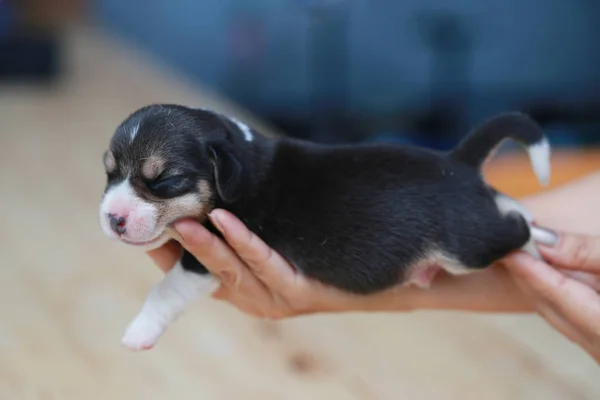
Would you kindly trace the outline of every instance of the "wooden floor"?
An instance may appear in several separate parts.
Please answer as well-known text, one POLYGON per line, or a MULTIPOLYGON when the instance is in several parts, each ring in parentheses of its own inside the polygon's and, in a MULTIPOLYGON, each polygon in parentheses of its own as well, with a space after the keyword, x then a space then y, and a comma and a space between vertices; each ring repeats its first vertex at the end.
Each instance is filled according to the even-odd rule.
MULTIPOLYGON (((150 287, 162 277, 144 255, 104 239, 97 222, 97 207, 104 182, 101 155, 116 125, 134 108, 155 101, 173 101, 232 110, 232 106, 149 62, 128 49, 89 30, 79 30, 68 38, 68 75, 60 86, 44 89, 19 86, 0 86, 0 191, 1 195, 0 288, 0 399, 99 399, 348 400, 352 399, 467 400, 533 399, 554 400, 599 399, 600 391, 599 369, 585 355, 535 317, 487 316, 446 313, 355 315, 308 317, 280 323, 261 324, 224 305, 201 299, 174 325, 155 349, 143 354, 131 354, 120 347, 120 338, 127 323, 135 315, 150 287)), ((238 117, 247 119, 242 110, 234 110, 238 117)))

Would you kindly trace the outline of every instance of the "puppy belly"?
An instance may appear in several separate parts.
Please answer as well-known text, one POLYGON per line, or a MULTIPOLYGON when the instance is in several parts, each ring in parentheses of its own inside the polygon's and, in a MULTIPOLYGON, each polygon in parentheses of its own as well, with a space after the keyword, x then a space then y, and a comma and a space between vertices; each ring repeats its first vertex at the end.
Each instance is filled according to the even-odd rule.
POLYGON ((169 326, 184 310, 188 304, 201 295, 208 295, 218 287, 218 281, 209 274, 200 274, 185 270, 179 262, 149 293, 141 310, 129 325, 122 339, 123 346, 133 351, 146 350, 152 348, 169 326))
POLYGON ((437 264, 433 262, 427 262, 425 263, 421 263, 411 268, 408 273, 402 284, 404 286, 415 286, 422 289, 429 289, 433 281, 442 268, 437 264))
POLYGON ((408 269, 403 282, 404 287, 413 285, 422 289, 429 289, 435 279, 442 270, 452 275, 463 275, 475 272, 476 270, 467 267, 458 261, 439 252, 432 252, 431 255, 422 261, 415 264, 408 269))

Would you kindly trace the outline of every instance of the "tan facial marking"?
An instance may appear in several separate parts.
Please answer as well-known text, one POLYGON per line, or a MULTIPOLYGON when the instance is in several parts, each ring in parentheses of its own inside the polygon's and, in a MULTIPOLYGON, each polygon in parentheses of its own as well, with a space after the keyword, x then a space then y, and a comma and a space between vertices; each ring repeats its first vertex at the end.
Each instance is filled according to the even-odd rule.
POLYGON ((213 192, 209 182, 205 180, 200 180, 197 185, 198 192, 189 194, 176 198, 168 200, 158 204, 157 214, 158 214, 157 226, 163 226, 166 233, 172 238, 176 239, 181 239, 179 235, 170 224, 183 218, 194 218, 203 223, 212 205, 213 197, 213 192))
POLYGON ((147 159, 143 163, 141 171, 145 178, 151 180, 157 177, 162 171, 165 165, 165 161, 162 157, 158 156, 152 156, 147 159))
POLYGON ((104 155, 103 160, 107 172, 113 172, 116 168, 116 161, 112 152, 113 151, 107 150, 104 155))
POLYGON ((204 204, 206 208, 209 208, 213 197, 213 193, 209 182, 205 180, 200 180, 198 183, 198 188, 201 198, 202 203, 204 204))
POLYGON ((165 233, 171 237, 173 239, 180 243, 183 241, 183 237, 172 227, 171 226, 167 226, 165 229, 165 233))
POLYGON ((167 226, 182 218, 188 218, 201 217, 205 216, 205 206, 195 193, 193 193, 169 200, 160 206, 158 213, 159 217, 157 223, 160 226, 167 226))

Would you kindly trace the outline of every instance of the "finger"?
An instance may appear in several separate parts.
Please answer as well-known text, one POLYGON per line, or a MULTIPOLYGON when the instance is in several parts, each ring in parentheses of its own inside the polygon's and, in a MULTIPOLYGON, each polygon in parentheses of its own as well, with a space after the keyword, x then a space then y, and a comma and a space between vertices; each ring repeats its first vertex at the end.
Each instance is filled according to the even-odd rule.
POLYGON ((587 351, 596 361, 600 361, 600 352, 598 348, 598 334, 594 332, 579 330, 561 315, 552 307, 546 304, 540 304, 538 310, 544 319, 555 329, 575 344, 587 351))
POLYGON ((167 273, 176 263, 180 259, 182 251, 181 252, 181 247, 178 243, 173 241, 170 241, 162 246, 156 249, 148 251, 147 253, 154 262, 163 272, 167 273))
POLYGON ((518 286, 524 288, 524 295, 532 301, 536 310, 548 324, 574 343, 582 347, 592 355, 596 360, 600 360, 600 352, 597 345, 598 337, 592 333, 579 330, 554 308, 543 300, 535 296, 524 283, 515 277, 514 279, 518 286))
POLYGON ((181 236, 182 246, 194 256, 212 274, 218 278, 224 286, 232 288, 243 293, 248 297, 264 304, 271 302, 271 295, 261 282, 251 273, 240 258, 233 251, 233 250, 222 241, 211 233, 199 223, 192 221, 182 221, 177 223, 175 228, 181 236))
POLYGON ((273 290, 284 291, 292 287, 296 279, 296 275, 290 264, 252 232, 240 221, 236 217, 224 210, 213 210, 210 215, 214 225, 219 229, 229 244, 257 277, 268 287, 273 290))
POLYGON ((539 248, 542 255, 547 261, 556 266, 566 269, 584 270, 590 272, 600 273, 600 237, 580 234, 563 233, 557 244, 553 247, 540 245, 539 248))
POLYGON ((541 296, 537 295, 527 283, 517 275, 510 273, 516 285, 528 301, 530 301, 534 309, 555 329, 570 339, 579 341, 581 339, 572 325, 563 317, 552 308, 541 296))
POLYGON ((504 263, 508 270, 532 291, 533 295, 540 298, 559 313, 568 321, 584 331, 589 332, 600 333, 600 297, 593 289, 584 284, 567 277, 544 262, 539 260, 524 252, 520 252, 508 256, 504 263))
POLYGON ((589 273, 580 271, 565 270, 560 271, 567 276, 580 282, 585 284, 597 292, 600 292, 600 276, 596 274, 589 273))
POLYGON ((233 291, 232 289, 222 286, 212 294, 213 299, 224 301, 228 303, 239 310, 252 316, 259 317, 263 317, 263 312, 259 309, 254 302, 245 297, 240 295, 239 292, 233 291))
POLYGON ((580 346, 585 344, 586 340, 582 334, 571 323, 555 310, 555 308, 544 302, 540 302, 535 306, 541 316, 556 330, 570 340, 580 346))
POLYGON ((233 274, 233 278, 237 278, 240 273, 243 266, 238 257, 220 240, 203 226, 195 221, 185 221, 176 222, 175 228, 181 236, 181 245, 189 252, 214 275, 223 279, 225 284, 229 284, 233 274))
POLYGON ((289 307, 285 304, 280 304, 276 302, 268 303, 262 301, 258 301, 252 297, 247 297, 243 292, 230 289, 232 288, 223 287, 214 294, 213 297, 220 300, 224 300, 231 304, 240 310, 251 315, 262 318, 275 319, 292 316, 298 314, 298 310, 289 307))

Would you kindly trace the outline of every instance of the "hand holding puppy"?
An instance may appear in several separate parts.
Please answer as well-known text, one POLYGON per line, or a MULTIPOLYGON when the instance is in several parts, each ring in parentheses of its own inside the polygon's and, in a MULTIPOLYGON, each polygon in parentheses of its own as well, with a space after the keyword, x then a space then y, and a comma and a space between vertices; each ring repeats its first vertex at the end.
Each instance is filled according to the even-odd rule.
POLYGON ((503 261, 506 267, 524 293, 529 297, 538 313, 557 330, 587 351, 596 361, 600 363, 600 295, 598 291, 600 287, 600 237, 563 233, 554 247, 540 246, 540 252, 547 262, 537 260, 528 254, 520 252, 509 256, 503 261))
MULTIPOLYGON (((333 311, 340 312, 364 309, 381 297, 392 295, 385 292, 367 299, 363 296, 352 295, 333 288, 325 286, 296 272, 291 264, 267 245, 238 219, 230 213, 219 209, 212 212, 209 216, 212 222, 222 233, 226 242, 212 234, 196 221, 180 221, 174 226, 182 238, 181 245, 199 260, 222 283, 212 297, 227 301, 242 311, 260 318, 279 319, 310 313, 333 311)), ((147 253, 163 271, 167 272, 179 259, 181 250, 177 243, 170 242, 162 247, 147 253)), ((406 301, 406 310, 411 309, 411 299, 407 290, 406 301)))
MULTIPOLYGON (((261 318, 280 319, 305 314, 321 312, 366 311, 389 310, 392 303, 395 311, 408 311, 421 308, 435 308, 436 287, 429 291, 407 287, 370 296, 354 296, 323 285, 295 272, 291 265, 249 230, 234 215, 222 210, 214 210, 209 217, 225 237, 226 243, 210 233, 198 223, 187 221, 179 222, 176 227, 183 239, 181 244, 221 280, 221 287, 212 295, 216 298, 227 301, 242 311, 261 318)), ((511 254, 502 262, 521 290, 531 302, 535 310, 557 330, 579 345, 600 363, 600 250, 600 237, 562 233, 555 247, 540 246, 540 250, 547 262, 538 260, 523 252, 511 254)), ((150 256, 163 271, 168 271, 178 259, 181 250, 178 244, 170 243, 160 248, 149 252, 150 256)), ((454 300, 448 297, 453 291, 437 292, 439 303, 454 300)), ((500 304, 495 311, 503 311, 500 304)))

